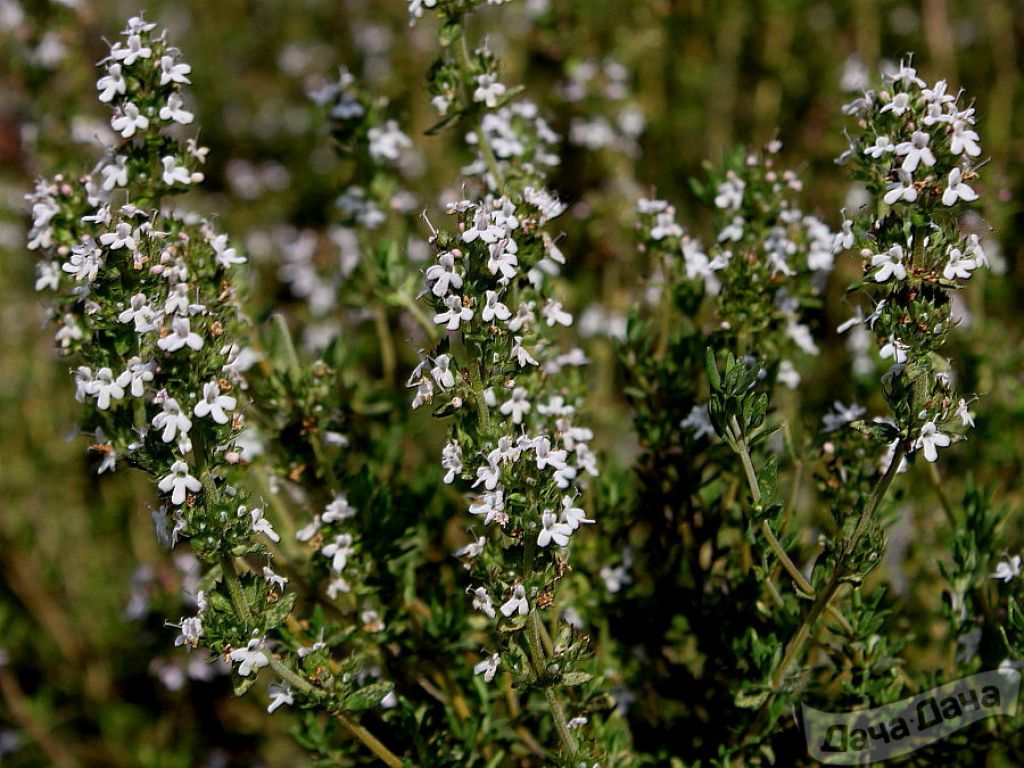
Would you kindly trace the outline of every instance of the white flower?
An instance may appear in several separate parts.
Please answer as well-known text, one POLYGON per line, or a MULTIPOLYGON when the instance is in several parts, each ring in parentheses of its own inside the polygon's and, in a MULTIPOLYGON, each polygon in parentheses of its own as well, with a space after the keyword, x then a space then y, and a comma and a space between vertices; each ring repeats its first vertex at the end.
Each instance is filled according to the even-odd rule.
POLYGON ((925 102, 933 103, 941 105, 954 102, 955 97, 947 93, 947 82, 944 80, 938 80, 932 89, 923 89, 922 96, 925 102))
POLYGON ((294 698, 290 686, 286 684, 272 685, 268 689, 271 696, 270 702, 267 708, 267 712, 272 714, 279 708, 284 705, 292 706, 294 702, 294 698))
POLYGON ((943 271, 943 276, 948 280, 952 280, 956 278, 967 279, 971 278, 971 271, 977 268, 977 263, 974 259, 966 258, 959 248, 951 247, 947 253, 948 261, 943 271))
POLYGON ((278 589, 283 590, 288 581, 286 577, 281 576, 276 573, 268 566, 264 566, 262 570, 262 574, 266 582, 278 588, 278 589))
POLYGON ((123 138, 130 138, 134 136, 137 130, 144 130, 149 127, 149 122, 148 118, 141 114, 137 106, 133 103, 129 102, 120 109, 111 120, 111 126, 113 130, 120 133, 123 138))
POLYGON ((947 187, 943 193, 942 200, 943 204, 947 206, 952 206, 959 200, 970 202, 978 199, 978 195, 972 188, 962 181, 962 172, 960 168, 956 167, 950 171, 947 187))
POLYGON ((158 347, 168 352, 174 352, 186 346, 194 350, 202 349, 204 343, 202 337, 190 330, 190 319, 176 316, 172 321, 172 333, 158 340, 158 347))
POLYGON ((161 120, 176 122, 183 125, 187 125, 193 122, 194 118, 193 114, 183 109, 183 101, 180 95, 176 93, 172 93, 168 98, 167 104, 159 110, 159 116, 161 120))
POLYGON ((101 234, 99 239, 101 244, 108 247, 111 250, 116 250, 124 248, 134 252, 137 248, 137 242, 134 235, 133 229, 130 223, 121 221, 117 224, 114 232, 108 232, 101 234))
POLYGON ((922 88, 926 85, 918 76, 917 78, 916 69, 909 65, 909 60, 902 60, 898 71, 885 76, 885 79, 893 83, 900 82, 904 88, 908 88, 912 85, 922 88))
POLYGON ((176 157, 172 156, 164 156, 161 161, 164 169, 162 175, 163 183, 169 186, 173 186, 176 184, 188 185, 191 181, 191 174, 187 167, 179 165, 176 157))
POLYGON ((477 86, 473 94, 474 101, 485 103, 488 108, 496 108, 498 99, 506 92, 506 88, 502 83, 498 82, 496 76, 492 74, 486 73, 477 76, 476 81, 477 86))
POLYGON ((801 350, 810 355, 819 355, 819 349, 814 340, 809 327, 805 324, 790 321, 786 328, 786 334, 801 350))
POLYGON ((574 507, 572 498, 565 496, 562 500, 562 511, 560 515, 560 520, 567 525, 571 530, 575 531, 582 524, 594 524, 596 520, 588 519, 583 509, 574 507))
POLYGON ((227 424, 230 419, 226 412, 235 409, 237 402, 235 397, 220 394, 220 388, 217 380, 212 380, 203 384, 203 397, 194 407, 195 416, 202 418, 209 416, 218 424, 227 424))
POLYGON ((311 522, 296 532, 295 538, 301 542, 308 542, 315 536, 322 526, 322 522, 319 515, 315 515, 311 522))
POLYGON ((476 588, 472 593, 474 596, 472 602, 473 609, 483 613, 492 619, 496 617, 496 613, 491 599, 485 587, 481 586, 476 588))
POLYGON ((116 187, 123 187, 128 185, 127 158, 124 156, 116 156, 113 161, 102 166, 101 173, 104 179, 102 186, 103 190, 108 192, 112 190, 116 187))
POLYGON ((161 57, 159 64, 161 72, 159 84, 165 86, 171 83, 189 84, 190 81, 187 76, 192 70, 191 65, 181 62, 177 64, 172 56, 166 55, 161 57))
POLYGON ((511 316, 511 312, 507 306, 498 300, 498 293, 491 290, 486 290, 486 302, 481 314, 483 320, 488 323, 496 318, 499 320, 506 320, 511 316))
POLYGON ((428 283, 433 282, 432 293, 439 298, 445 296, 450 288, 461 289, 463 282, 462 276, 454 269, 455 253, 449 251, 438 256, 438 264, 430 266, 426 271, 425 276, 428 283))
POLYGON ((496 653, 479 662, 474 667, 474 674, 477 675, 483 674, 485 682, 490 683, 493 679, 498 669, 500 662, 500 655, 496 653))
POLYGON ((889 189, 884 196, 883 199, 886 204, 891 206, 901 200, 910 203, 917 201, 918 193, 911 174, 902 170, 898 170, 898 181, 889 185, 889 189))
POLYGON ((939 431, 934 422, 929 421, 923 425, 921 432, 914 445, 915 449, 924 449, 925 459, 929 462, 936 462, 938 455, 937 448, 942 447, 948 447, 952 441, 949 436, 939 431))
POLYGON ((966 400, 962 399, 959 402, 956 412, 956 416, 961 419, 963 426, 975 427, 975 423, 973 417, 968 409, 968 404, 966 400))
POLYGON ((489 245, 488 269, 493 274, 501 273, 500 283, 506 284, 518 274, 518 259, 517 255, 518 247, 515 241, 509 238, 505 238, 496 243, 489 245))
POLYGON ((204 634, 202 622, 199 617, 182 618, 179 624, 170 624, 170 626, 175 626, 180 629, 180 633, 175 639, 175 647, 188 646, 193 648, 197 647, 200 639, 204 634))
POLYGON ((175 460, 170 469, 171 473, 160 480, 157 487, 162 493, 172 492, 171 502, 175 505, 180 505, 184 503, 187 492, 198 493, 202 487, 201 482, 189 473, 187 464, 181 460, 175 460))
POLYGON ((793 364, 790 360, 782 360, 780 364, 777 376, 779 382, 794 391, 800 385, 801 377, 793 364))
POLYGON ((451 441, 445 445, 442 454, 442 468, 447 471, 442 481, 446 484, 451 484, 454 480, 456 476, 460 475, 463 470, 461 447, 456 441, 451 441))
POLYGON ((187 415, 183 413, 178 403, 174 398, 168 397, 163 401, 163 410, 154 417, 152 423, 154 428, 162 431, 161 438, 163 442, 169 443, 175 440, 179 435, 183 437, 189 432, 192 426, 192 421, 187 415))
POLYGON ((529 604, 525 595, 525 589, 521 584, 517 584, 514 588, 512 596, 500 607, 501 613, 506 617, 510 617, 515 613, 522 615, 528 614, 529 610, 529 604))
POLYGON ((131 297, 129 307, 118 314, 118 321, 122 323, 134 323, 135 332, 143 333, 155 330, 157 316, 155 311, 148 304, 147 296, 138 292, 131 297))
POLYGON ((974 130, 970 128, 968 123, 963 120, 956 120, 953 124, 953 130, 951 140, 951 152, 955 155, 959 155, 965 151, 970 157, 978 157, 981 153, 981 149, 977 142, 979 141, 979 136, 974 130))
POLYGON ((731 170, 727 175, 727 179, 721 183, 717 189, 717 193, 714 202, 717 208, 732 210, 737 209, 742 205, 745 186, 745 182, 738 178, 731 170))
POLYGON ((714 436, 716 433, 710 418, 709 408, 707 404, 695 404, 691 409, 690 413, 680 423, 681 428, 691 430, 694 434, 694 439, 698 440, 705 436, 710 437, 714 436))
POLYGON ((572 315, 563 310, 561 303, 549 299, 543 308, 542 313, 546 320, 549 327, 559 324, 567 327, 572 325, 573 320, 572 315))
POLYGON ((148 362, 144 362, 138 357, 134 357, 129 360, 129 366, 126 372, 130 379, 130 392, 133 397, 143 397, 145 393, 145 387, 146 383, 153 381, 155 364, 152 361, 148 362))
POLYGON ((894 276, 897 281, 906 279, 907 275, 906 269, 903 263, 904 253, 902 246, 898 244, 892 247, 885 253, 872 255, 871 266, 880 268, 873 276, 877 282, 884 282, 894 276))
POLYGON ((498 489, 484 494, 469 506, 469 513, 473 515, 484 515, 484 525, 497 521, 499 525, 504 526, 508 518, 504 511, 505 507, 503 494, 502 490, 498 489))
POLYGON ((559 522, 555 514, 550 510, 546 510, 542 513, 541 522, 542 528, 538 535, 537 542, 540 547, 545 547, 553 541, 560 547, 566 547, 573 530, 571 526, 563 522, 559 522))
POLYGON ((505 230, 493 222, 490 216, 485 209, 481 208, 477 211, 472 225, 463 232, 462 238, 464 242, 469 243, 473 242, 478 239, 487 244, 493 244, 506 236, 505 230))
POLYGON ((94 282, 103 263, 103 254, 91 237, 86 236, 82 243, 72 247, 69 261, 62 265, 63 271, 74 276, 77 281, 94 282))
POLYGON ((515 387, 510 398, 510 399, 501 405, 499 410, 502 414, 507 416, 511 415, 512 422, 517 425, 522 423, 523 416, 531 410, 531 405, 528 399, 528 393, 526 389, 521 387, 515 387))
POLYGON ((107 69, 107 74, 99 79, 96 84, 96 88, 100 91, 99 100, 105 103, 110 102, 116 94, 124 95, 126 91, 126 83, 122 73, 122 68, 120 63, 111 63, 107 69))
POLYGON ((881 108, 881 113, 890 112, 897 116, 901 116, 909 107, 910 96, 906 93, 896 93, 890 101, 881 108))
POLYGON ((474 488, 483 483, 486 490, 491 491, 495 490, 500 479, 500 469, 493 461, 488 463, 477 468, 477 478, 472 487, 474 488))
POLYGON ((322 516, 323 523, 328 523, 341 521, 353 517, 357 510, 349 503, 345 495, 337 495, 326 507, 322 516))
POLYGON ((229 655, 230 661, 240 663, 238 674, 243 677, 247 677, 251 673, 269 665, 269 658, 262 649, 263 639, 252 639, 245 648, 233 650, 229 655))
POLYGON ((229 269, 233 265, 245 263, 246 261, 245 257, 238 255, 235 248, 229 246, 229 241, 227 235, 223 234, 219 234, 213 238, 210 244, 214 251, 216 262, 225 269, 229 269))
POLYGON ((37 265, 37 275, 34 287, 36 291, 49 290, 57 290, 59 287, 61 268, 59 263, 55 261, 49 262, 39 262, 37 265))
POLYGON ((523 337, 519 336, 515 336, 511 353, 513 357, 517 362, 519 366, 524 367, 527 365, 539 365, 538 361, 522 345, 523 337))
POLYGON ((462 298, 457 295, 450 295, 445 300, 446 311, 441 313, 435 314, 434 321, 437 324, 445 324, 447 329, 451 331, 458 330, 462 322, 469 322, 473 316, 473 310, 468 307, 464 306, 462 298))
POLYGON ((324 556, 330 558, 332 562, 332 569, 339 573, 344 570, 347 564, 348 558, 354 551, 352 547, 353 540, 351 534, 343 533, 336 537, 333 542, 323 547, 321 551, 324 556))
POLYGON ((629 575, 625 564, 621 564, 614 567, 606 565, 600 569, 599 575, 604 582, 607 590, 611 593, 618 593, 624 585, 631 583, 632 579, 629 575))
POLYGON ((991 577, 1008 583, 1021 574, 1021 565, 1022 559, 1020 555, 1016 555, 1004 561, 999 562, 995 572, 991 577))
POLYGON ((894 358, 894 362, 899 366, 907 361, 907 354, 906 350, 910 348, 903 342, 893 336, 880 350, 880 355, 883 359, 894 358))
POLYGON ((435 380, 439 387, 446 389, 450 389, 454 387, 456 383, 456 379, 451 367, 451 359, 449 355, 445 354, 440 354, 434 360, 434 366, 430 372, 431 377, 435 380))
POLYGON ((97 398, 97 409, 106 410, 110 407, 111 400, 122 400, 125 394, 124 387, 130 380, 130 374, 123 373, 115 379, 112 370, 108 367, 104 367, 98 370, 88 388, 87 393, 97 398))
POLYGON ((884 153, 895 151, 895 146, 887 136, 878 135, 874 144, 865 148, 864 153, 876 159, 880 158, 884 153))
POLYGON ((375 126, 370 128, 367 135, 369 142, 369 151, 372 158, 378 161, 384 160, 397 161, 401 158, 401 150, 413 148, 412 142, 407 135, 400 130, 396 121, 388 120, 383 127, 375 126))
POLYGON ((121 47, 119 43, 114 45, 111 50, 111 56, 116 60, 122 61, 127 66, 131 66, 137 60, 141 58, 149 58, 152 52, 151 48, 143 46, 141 38, 138 34, 132 34, 128 36, 126 48, 121 47))
POLYGON ((470 559, 476 558, 483 550, 486 544, 486 537, 480 536, 475 540, 455 551, 454 555, 458 558, 462 557, 466 557, 470 559))
POLYGON ((550 440, 547 436, 537 437, 533 444, 537 468, 541 470, 549 466, 557 470, 562 470, 566 469, 567 451, 559 449, 552 450, 550 440))
POLYGON ((854 402, 849 406, 845 406, 842 402, 837 400, 833 405, 833 411, 826 414, 823 418, 822 432, 830 432, 835 430, 862 417, 866 412, 866 408, 854 402))
POLYGON ((280 542, 280 537, 273 529, 271 524, 264 516, 264 511, 262 507, 257 507, 250 510, 251 526, 253 533, 258 534, 263 534, 272 541, 276 543, 280 542))

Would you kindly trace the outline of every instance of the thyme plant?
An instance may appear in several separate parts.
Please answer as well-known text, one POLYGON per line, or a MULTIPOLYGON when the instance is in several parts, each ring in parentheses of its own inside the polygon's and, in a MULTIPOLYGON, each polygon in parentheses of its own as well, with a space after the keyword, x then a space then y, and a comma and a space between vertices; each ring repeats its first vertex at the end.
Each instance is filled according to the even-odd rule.
MULTIPOLYGON (((229 672, 234 695, 254 697, 316 765, 610 767, 614 766, 811 764, 796 711, 801 703, 838 712, 878 707, 972 672, 1019 669, 1024 648, 1020 556, 1005 548, 1007 512, 995 488, 970 477, 952 484, 942 470, 985 407, 958 347, 965 293, 991 261, 970 211, 983 190, 975 107, 941 80, 929 87, 907 59, 847 107, 849 148, 839 160, 862 194, 839 213, 817 209, 809 178, 785 167, 782 142, 730 151, 691 186, 691 206, 647 194, 634 201, 646 126, 630 70, 612 57, 569 51, 556 99, 545 99, 543 83, 514 84, 512 58, 484 31, 494 18, 553 24, 558 14, 541 2, 517 10, 504 0, 409 0, 407 34, 430 42, 432 62, 422 77, 433 120, 424 122, 348 69, 307 89, 335 155, 330 199, 308 204, 302 223, 227 234, 194 194, 214 166, 197 136, 191 66, 153 22, 134 16, 101 62, 96 95, 110 113, 102 159, 91 168, 40 179, 30 197, 29 245, 60 365, 69 370, 95 470, 103 476, 130 466, 149 478, 153 527, 187 582, 186 615, 166 615, 169 646, 229 672), (928 532, 938 557, 934 580, 918 575, 913 602, 901 600, 890 538, 905 550, 928 532), (603 250, 617 308, 587 296, 590 249, 603 250), (910 610, 946 634, 923 639, 904 632, 910 610), (831 365, 843 367, 840 391, 817 392, 831 365), (916 528, 907 519, 933 504, 944 516, 916 528), (575 189, 562 153, 588 171, 575 189), (610 150, 590 166, 579 151, 610 150), (920 663, 917 648, 941 649, 920 663)), ((987 721, 918 753, 922 761, 967 762, 971 742, 1020 758, 1019 715, 1011 726, 987 721)))

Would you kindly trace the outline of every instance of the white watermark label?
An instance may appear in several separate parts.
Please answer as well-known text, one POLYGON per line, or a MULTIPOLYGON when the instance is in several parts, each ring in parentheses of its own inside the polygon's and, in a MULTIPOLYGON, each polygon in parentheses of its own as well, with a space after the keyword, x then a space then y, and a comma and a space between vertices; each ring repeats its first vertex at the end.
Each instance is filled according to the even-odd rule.
POLYGON ((1021 681, 1020 673, 1012 669, 985 672, 940 686, 910 698, 875 708, 845 713, 827 712, 801 705, 804 730, 809 754, 824 765, 862 765, 907 754, 937 741, 974 722, 995 715, 1015 716, 1021 681))

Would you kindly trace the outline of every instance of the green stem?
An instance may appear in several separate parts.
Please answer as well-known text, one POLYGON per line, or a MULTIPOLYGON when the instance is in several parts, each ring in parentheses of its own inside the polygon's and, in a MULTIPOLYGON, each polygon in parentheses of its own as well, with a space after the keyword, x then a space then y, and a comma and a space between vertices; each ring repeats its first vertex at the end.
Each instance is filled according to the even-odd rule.
MULTIPOLYGON (((379 759, 391 768, 403 768, 403 761, 393 753, 369 731, 342 711, 338 711, 333 714, 345 727, 379 759)), ((322 700, 325 696, 324 692, 314 686, 272 655, 268 655, 269 661, 271 667, 278 676, 292 687, 306 696, 316 700, 322 700)))
MULTIPOLYGON (((814 597, 814 589, 790 558, 769 526, 766 521, 762 520, 757 527, 782 565, 801 591, 810 596, 814 597)), ((750 453, 736 418, 732 417, 730 425, 734 450, 740 457, 751 494, 755 506, 760 505, 762 496, 750 453)))
MULTIPOLYGON (((544 675, 547 667, 547 659, 541 639, 539 613, 535 607, 531 607, 525 630, 528 648, 531 662, 538 677, 544 675)), ((562 704, 556 692, 549 684, 545 684, 544 691, 563 749, 571 756, 575 755, 577 750, 576 742, 569 729, 562 704)), ((523 570, 524 578, 528 578, 531 572, 536 551, 536 541, 532 536, 525 541, 523 557, 523 570)))
MULTIPOLYGON (((468 111, 474 104, 472 96, 472 66, 467 38, 463 32, 457 49, 460 73, 463 87, 463 98, 468 111)), ((476 134, 479 148, 490 173, 493 177, 498 189, 499 194, 504 194, 505 180, 495 155, 483 132, 482 120, 477 120, 476 134)))
POLYGON ((254 617, 244 595, 232 558, 226 554, 221 557, 221 568, 234 608, 239 620, 244 624, 247 629, 255 625, 254 617))
MULTIPOLYGON (((787 645, 783 658, 772 680, 773 691, 762 705, 750 734, 757 734, 767 715, 776 693, 781 687, 791 667, 797 660, 822 615, 829 607, 832 600, 842 583, 843 567, 840 563, 832 575, 826 588, 819 593, 811 609, 787 645)), ((873 519, 882 500, 890 487, 905 454, 905 448, 901 442, 895 451, 889 467, 874 489, 866 508, 862 514, 854 531, 849 540, 854 547, 868 522, 873 519)))
MULTIPOLYGON (((783 567, 799 589, 811 599, 815 599, 815 590, 788 555, 766 521, 762 520, 757 528, 783 567)), ((747 445, 741 434, 737 420, 733 417, 730 425, 735 450, 740 456, 746 478, 755 504, 759 504, 762 496, 747 445)), ((826 605, 826 609, 839 623, 847 634, 852 633, 852 628, 848 621, 839 610, 830 605, 826 605)))
POLYGON ((482 379, 482 375, 479 364, 471 360, 467 368, 473 392, 473 397, 476 404, 480 423, 480 430, 483 436, 490 435, 490 416, 488 406, 484 399, 484 389, 482 379))

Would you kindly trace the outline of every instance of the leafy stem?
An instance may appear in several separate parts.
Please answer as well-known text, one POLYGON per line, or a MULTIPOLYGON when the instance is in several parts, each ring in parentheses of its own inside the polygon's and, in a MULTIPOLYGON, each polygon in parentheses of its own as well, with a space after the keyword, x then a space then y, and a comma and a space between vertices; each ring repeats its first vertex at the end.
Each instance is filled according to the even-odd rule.
MULTIPOLYGON (((457 47, 458 62, 463 89, 463 98, 467 111, 473 104, 472 88, 473 68, 467 37, 464 32, 460 36, 460 41, 457 47)), ((480 150, 488 169, 494 180, 500 194, 504 194, 505 180, 495 154, 483 131, 482 120, 478 120, 475 132, 480 150)))

